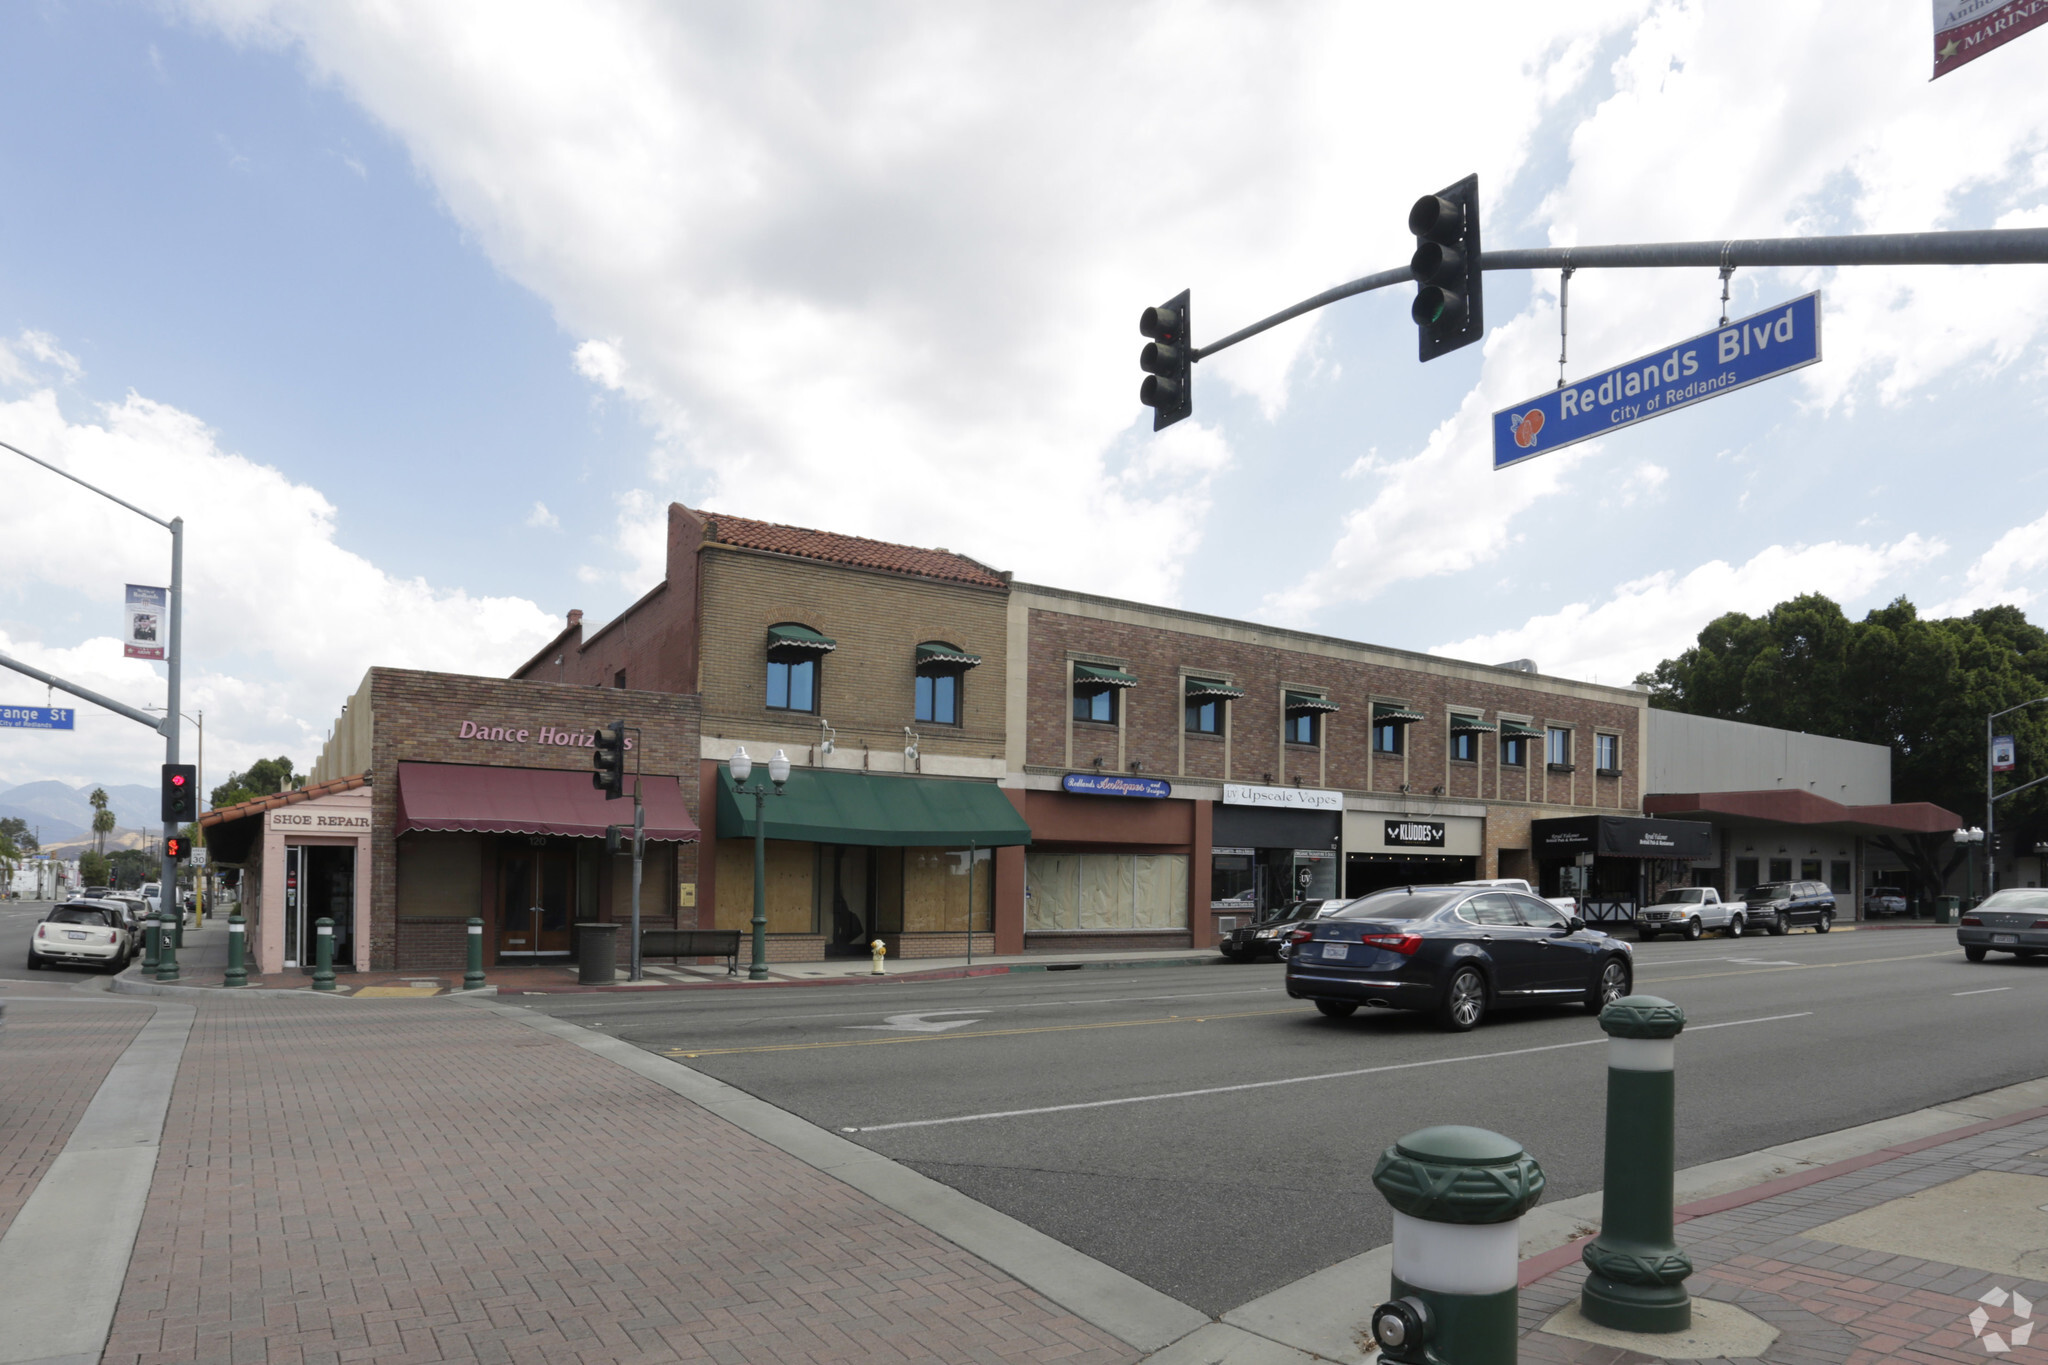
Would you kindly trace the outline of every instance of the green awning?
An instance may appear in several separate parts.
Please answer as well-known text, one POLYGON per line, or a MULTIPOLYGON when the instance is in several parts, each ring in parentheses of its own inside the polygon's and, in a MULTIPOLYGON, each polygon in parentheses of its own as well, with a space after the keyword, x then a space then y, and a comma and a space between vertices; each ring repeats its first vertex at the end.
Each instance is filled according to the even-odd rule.
MULTIPOLYGON (((762 805, 766 837, 797 841, 890 847, 992 847, 1030 844, 1032 833, 1018 810, 994 783, 796 767, 780 795, 768 795, 762 805)), ((718 768, 716 836, 751 839, 754 835, 755 797, 737 794, 728 765, 718 768)), ((765 782, 766 764, 757 762, 750 783, 765 782)))
POLYGON ((916 667, 943 666, 970 668, 978 666, 983 662, 981 656, 970 654, 943 643, 930 642, 917 645, 915 653, 916 667))
POLYGON ((1285 693, 1285 709, 1290 714, 1297 714, 1305 712, 1326 713, 1337 713, 1340 707, 1326 698, 1292 691, 1285 693))
POLYGON ((1398 723, 1403 724, 1419 722, 1425 719, 1423 713, 1399 705, 1386 703, 1375 703, 1373 707, 1373 717, 1375 724, 1398 723))
POLYGON ((1134 676, 1114 668, 1075 663, 1074 670, 1076 684, 1095 684, 1103 687, 1122 688, 1136 686, 1139 680, 1134 676))
POLYGON ((1493 733, 1497 727, 1493 723, 1474 716, 1453 714, 1450 727, 1452 733, 1493 733))
POLYGON ((821 653, 836 650, 836 641, 804 626, 791 624, 770 626, 768 633, 768 643, 771 648, 778 647, 809 650, 821 653))
POLYGON ((1503 737, 1514 737, 1537 738, 1542 737, 1542 731, 1524 723, 1503 719, 1500 723, 1500 730, 1503 737))
POLYGON ((1188 701, 1232 700, 1241 699, 1245 694, 1243 690, 1229 685, 1219 680, 1189 677, 1185 685, 1185 696, 1188 701))

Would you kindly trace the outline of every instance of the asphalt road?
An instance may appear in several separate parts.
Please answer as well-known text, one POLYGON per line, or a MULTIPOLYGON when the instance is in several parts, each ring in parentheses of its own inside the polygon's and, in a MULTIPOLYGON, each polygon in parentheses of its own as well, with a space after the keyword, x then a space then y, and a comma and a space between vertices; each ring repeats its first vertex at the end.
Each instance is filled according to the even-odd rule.
MULTIPOLYGON (((1377 1154, 1404 1133, 1435 1123, 1475 1123, 1517 1137, 1543 1163, 1556 1199, 1600 1187, 1605 1048, 1595 1020, 1578 1009, 1499 1014, 1468 1035, 1441 1033, 1424 1017, 1370 1010, 1336 1022, 1285 996, 1278 966, 1207 966, 1039 973, 939 982, 628 996, 523 997, 521 1003, 617 1036, 706 1072, 913 1167, 1205 1311, 1218 1313, 1390 1239, 1390 1212, 1369 1181, 1377 1154)), ((1655 943, 1638 948, 1637 990, 1678 1000, 1692 1021, 1679 1044, 1679 1165, 1688 1166, 1913 1110, 2040 1075, 2038 1039, 2048 1024, 2048 961, 1965 963, 1950 931, 1928 930, 1655 943)))
POLYGON ((90 970, 82 967, 67 967, 30 973, 25 966, 29 942, 35 926, 56 902, 0 901, 0 980, 31 980, 54 981, 74 973, 82 977, 90 970))

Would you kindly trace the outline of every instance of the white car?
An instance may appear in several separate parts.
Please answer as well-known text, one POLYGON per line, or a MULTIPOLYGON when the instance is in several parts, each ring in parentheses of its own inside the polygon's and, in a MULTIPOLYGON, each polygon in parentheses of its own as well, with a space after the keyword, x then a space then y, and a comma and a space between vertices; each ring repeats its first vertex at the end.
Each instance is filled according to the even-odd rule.
POLYGON ((1723 931, 1730 937, 1742 937, 1747 927, 1746 905, 1742 902, 1723 902, 1716 888, 1708 887, 1667 888, 1656 901, 1639 912, 1636 923, 1640 939, 1646 942, 1666 932, 1679 934, 1689 940, 1697 940, 1709 931, 1723 931))
POLYGON ((126 966, 130 956, 130 941, 119 908, 98 903, 81 901, 57 905, 37 926, 31 938, 26 965, 30 969, 40 969, 59 962, 81 963, 117 972, 126 966))
POLYGON ((1523 893, 1543 900, 1569 917, 1576 917, 1579 912, 1577 901, 1570 897, 1544 897, 1523 878, 1496 878, 1461 881, 1453 884, 1459 886, 1501 889, 1523 893))

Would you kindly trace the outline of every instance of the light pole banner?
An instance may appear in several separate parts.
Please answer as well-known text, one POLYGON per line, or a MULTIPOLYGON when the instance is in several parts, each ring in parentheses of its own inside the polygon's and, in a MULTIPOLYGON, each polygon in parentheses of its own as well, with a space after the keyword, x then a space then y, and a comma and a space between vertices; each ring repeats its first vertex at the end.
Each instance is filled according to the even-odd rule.
POLYGON ((163 661, 166 657, 165 644, 168 593, 165 588, 130 584, 126 587, 124 657, 163 661))
POLYGON ((1991 765, 1994 772, 2010 772, 2016 767, 2016 749, 2014 736, 1999 736, 1992 739, 1991 752, 1991 765))
POLYGON ((1933 0, 1934 60, 1932 79, 1946 74, 2048 21, 2048 0, 1933 0))

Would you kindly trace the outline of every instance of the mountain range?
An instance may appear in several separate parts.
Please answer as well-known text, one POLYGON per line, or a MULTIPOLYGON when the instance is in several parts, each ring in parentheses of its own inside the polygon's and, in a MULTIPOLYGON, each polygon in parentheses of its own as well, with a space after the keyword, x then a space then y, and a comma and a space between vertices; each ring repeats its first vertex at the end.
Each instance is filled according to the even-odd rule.
MULTIPOLYGON (((17 817, 24 820, 45 846, 90 838, 93 810, 89 798, 94 785, 73 787, 53 779, 0 788, 0 818, 17 817)), ((119 831, 136 831, 156 825, 161 795, 156 789, 138 784, 104 785, 119 831)), ((109 848, 125 845, 110 836, 109 848)))

